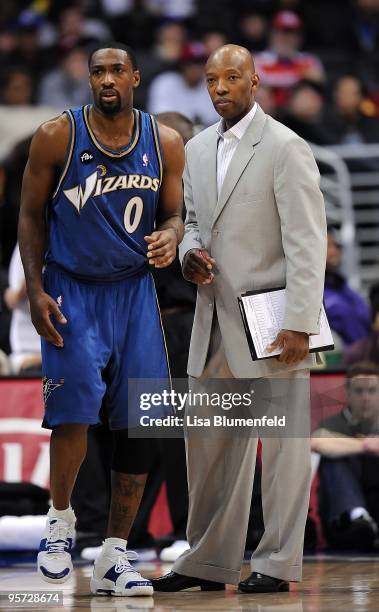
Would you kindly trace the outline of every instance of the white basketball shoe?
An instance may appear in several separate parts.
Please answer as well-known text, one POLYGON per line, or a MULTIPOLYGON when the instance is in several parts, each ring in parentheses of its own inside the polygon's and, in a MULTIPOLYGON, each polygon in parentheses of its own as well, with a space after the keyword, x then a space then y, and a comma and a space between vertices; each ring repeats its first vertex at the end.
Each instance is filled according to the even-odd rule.
POLYGON ((153 587, 150 581, 142 577, 133 567, 130 562, 138 559, 138 553, 126 550, 126 540, 121 540, 122 544, 117 544, 117 538, 108 538, 103 544, 103 548, 101 554, 95 562, 93 574, 90 585, 92 594, 101 595, 128 596, 151 596, 153 593, 153 587))
POLYGON ((38 573, 44 581, 52 583, 62 583, 68 580, 72 572, 73 568, 71 556, 71 552, 73 541, 75 534, 75 515, 71 508, 67 509, 65 516, 67 520, 54 516, 54 509, 51 508, 48 514, 44 536, 40 544, 40 549, 37 560, 38 573))

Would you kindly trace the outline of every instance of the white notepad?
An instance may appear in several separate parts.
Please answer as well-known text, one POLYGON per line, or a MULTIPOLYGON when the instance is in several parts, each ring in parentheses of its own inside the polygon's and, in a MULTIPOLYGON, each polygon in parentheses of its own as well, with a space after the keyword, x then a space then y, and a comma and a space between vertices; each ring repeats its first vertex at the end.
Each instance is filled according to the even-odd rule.
MULTIPOLYGON (((256 292, 247 292, 241 295, 238 299, 240 309, 250 350, 253 360, 265 359, 277 356, 281 353, 281 349, 277 349, 272 352, 268 352, 267 348, 275 339, 282 328, 285 312, 285 288, 274 289, 256 292)), ((325 311, 324 307, 322 306, 319 319, 320 329, 320 334, 309 336, 309 344, 310 352, 324 351, 334 349, 334 344, 333 339, 325 311)))

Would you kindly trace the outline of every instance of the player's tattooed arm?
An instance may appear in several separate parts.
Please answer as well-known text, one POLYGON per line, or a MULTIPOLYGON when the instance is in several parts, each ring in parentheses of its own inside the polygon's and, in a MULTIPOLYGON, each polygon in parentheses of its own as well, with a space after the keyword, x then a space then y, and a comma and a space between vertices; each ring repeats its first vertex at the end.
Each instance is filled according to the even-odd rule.
POLYGON ((54 327, 49 316, 53 315, 61 324, 66 322, 55 301, 44 292, 42 282, 42 270, 46 246, 46 209, 54 188, 54 180, 58 170, 63 167, 64 161, 69 140, 69 125, 67 117, 63 115, 42 125, 36 132, 33 138, 23 178, 18 233, 18 237, 30 304, 32 321, 38 333, 57 346, 63 346, 63 339, 54 327))
POLYGON ((183 196, 182 177, 184 166, 184 149, 182 137, 174 130, 166 126, 159 124, 159 130, 163 153, 163 173, 157 217, 157 229, 151 235, 144 238, 148 244, 148 255, 149 263, 157 268, 167 267, 176 257, 177 246, 183 238, 184 228, 182 217, 183 196))

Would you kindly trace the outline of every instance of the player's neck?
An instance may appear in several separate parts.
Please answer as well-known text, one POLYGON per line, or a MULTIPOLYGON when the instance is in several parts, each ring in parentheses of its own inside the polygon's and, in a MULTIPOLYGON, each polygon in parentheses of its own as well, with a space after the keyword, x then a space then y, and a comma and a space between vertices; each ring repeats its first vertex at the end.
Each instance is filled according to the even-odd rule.
POLYGON ((134 115, 132 107, 123 110, 115 115, 107 115, 103 113, 92 104, 89 114, 89 118, 92 128, 101 133, 106 133, 110 135, 113 133, 117 134, 122 133, 124 134, 129 132, 132 133, 134 125, 134 115))

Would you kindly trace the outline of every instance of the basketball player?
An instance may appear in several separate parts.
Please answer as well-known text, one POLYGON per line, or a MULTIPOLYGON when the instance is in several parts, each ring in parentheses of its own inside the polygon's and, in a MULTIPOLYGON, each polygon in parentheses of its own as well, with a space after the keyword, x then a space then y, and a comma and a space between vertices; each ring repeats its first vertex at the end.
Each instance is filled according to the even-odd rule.
POLYGON ((38 572, 43 579, 52 583, 66 582, 72 571, 71 551, 75 520, 70 498, 78 470, 86 453, 87 427, 99 421, 99 409, 106 392, 109 426, 114 432, 114 448, 112 466, 112 495, 107 535, 91 581, 91 591, 96 594, 129 595, 150 595, 153 591, 151 583, 134 570, 130 563, 134 556, 127 548, 127 538, 140 502, 149 466, 149 440, 128 439, 128 415, 136 406, 128 405, 128 378, 168 379, 168 369, 164 341, 150 268, 163 268, 172 262, 183 233, 181 210, 184 155, 182 140, 175 131, 157 123, 152 116, 133 108, 133 91, 139 85, 140 77, 133 51, 123 44, 113 43, 95 49, 89 57, 89 78, 94 104, 68 111, 41 126, 34 135, 24 176, 19 227, 19 238, 33 322, 42 339, 45 412, 44 425, 52 429, 50 449, 52 507, 48 513, 46 530, 38 557, 38 572))

